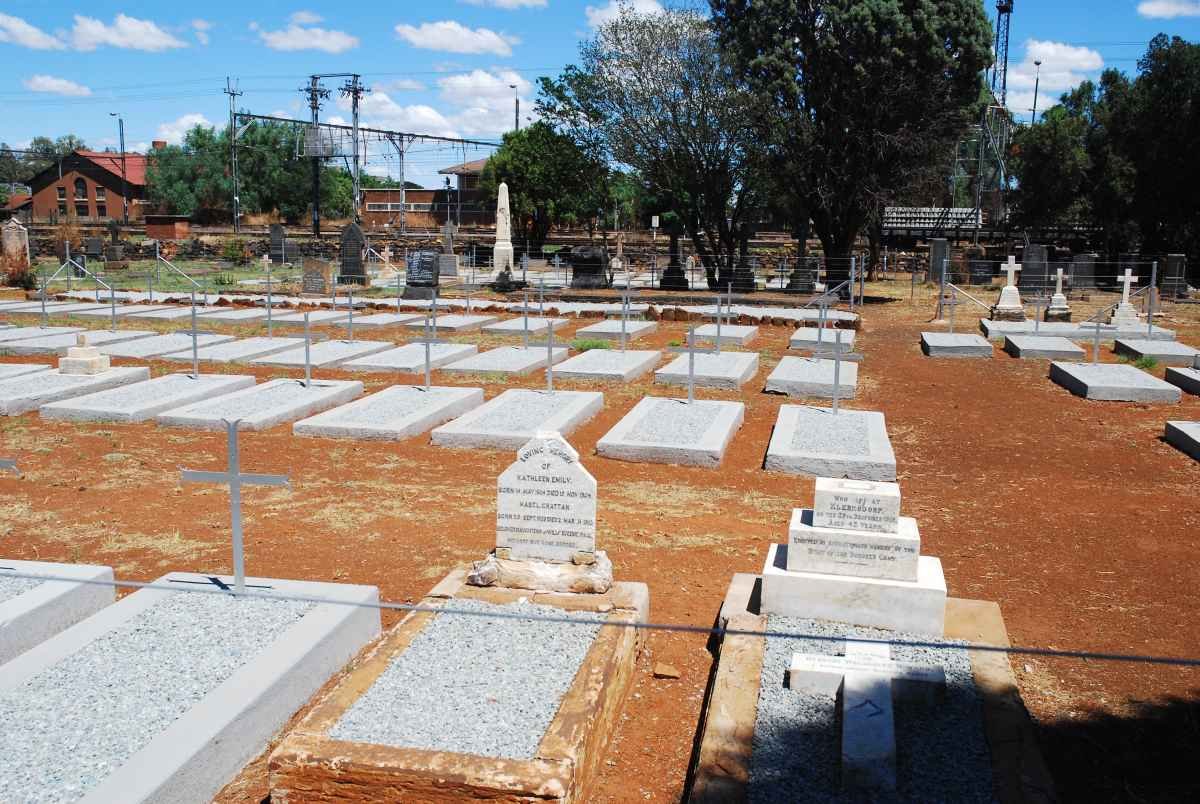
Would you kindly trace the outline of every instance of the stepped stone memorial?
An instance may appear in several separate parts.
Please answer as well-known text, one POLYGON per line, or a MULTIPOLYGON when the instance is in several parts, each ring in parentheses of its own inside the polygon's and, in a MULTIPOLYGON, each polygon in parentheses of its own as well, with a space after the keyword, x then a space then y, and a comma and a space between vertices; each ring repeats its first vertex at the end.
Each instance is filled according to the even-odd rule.
POLYGON ((491 278, 492 282, 502 281, 507 283, 511 283, 514 260, 514 251, 511 239, 511 214, 509 200, 509 193, 507 183, 501 182, 498 188, 496 220, 496 230, 495 243, 493 249, 493 272, 491 278))
POLYGON ((1055 291, 1051 298, 1050 304, 1045 313, 1044 320, 1050 322, 1070 322, 1072 313, 1063 290, 1063 281, 1065 274, 1062 268, 1058 267, 1055 272, 1055 291))
POLYGON ((992 319, 1006 321, 1025 321, 1025 313, 1015 276, 1017 272, 1023 270, 1022 264, 1017 264, 1014 257, 1010 255, 1003 270, 1007 278, 1006 283, 1001 292, 999 300, 992 310, 992 319))
POLYGON ((69 348, 65 357, 59 359, 59 373, 66 375, 94 375, 106 372, 111 368, 109 356, 100 352, 98 348, 89 345, 87 334, 78 332, 76 346, 69 348))
POLYGON ((940 560, 920 554, 920 536, 914 519, 900 516, 900 492, 896 483, 817 478, 813 508, 793 510, 788 543, 772 545, 763 569, 762 604, 763 613, 817 619, 941 636, 944 628, 944 613, 947 594, 940 560))
POLYGON ((458 277, 459 259, 454 251, 455 237, 458 231, 457 227, 448 220, 441 230, 443 238, 443 250, 438 259, 438 276, 458 277))
POLYGON ((1120 302, 1112 314, 1109 323, 1119 331, 1135 331, 1143 325, 1136 310, 1130 301, 1131 296, 1130 289, 1132 284, 1140 279, 1132 274, 1131 269, 1126 268, 1118 280, 1122 287, 1122 296, 1120 302))

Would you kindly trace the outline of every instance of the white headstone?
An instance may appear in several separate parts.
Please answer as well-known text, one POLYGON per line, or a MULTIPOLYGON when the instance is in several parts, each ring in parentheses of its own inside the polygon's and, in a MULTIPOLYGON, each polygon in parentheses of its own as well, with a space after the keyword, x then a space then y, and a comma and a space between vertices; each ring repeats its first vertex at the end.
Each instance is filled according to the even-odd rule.
POLYGON ((101 354, 97 348, 88 345, 86 333, 78 333, 76 341, 78 345, 68 348, 67 355, 59 360, 59 373, 66 375, 94 375, 106 372, 111 368, 109 356, 101 354))
POLYGON ((1123 285, 1121 304, 1128 304, 1130 299, 1130 289, 1132 284, 1138 281, 1140 277, 1132 275, 1131 269, 1126 268, 1123 275, 1118 278, 1118 282, 1123 285))
POLYGON ((498 189, 496 220, 496 237, 493 252, 493 280, 497 279, 506 269, 512 272, 514 252, 511 240, 511 215, 508 188, 506 182, 501 182, 498 189))
POLYGON ((502 473, 498 480, 496 548, 509 548, 511 559, 571 562, 578 553, 595 553, 596 480, 580 463, 577 451, 557 432, 540 432, 517 451, 517 460, 502 473))
POLYGON ((8 266, 16 268, 26 267, 30 265, 30 255, 27 229, 13 217, 0 231, 0 242, 2 242, 2 252, 3 262, 8 266))
POLYGON ((813 526, 887 533, 897 533, 900 516, 900 489, 897 483, 830 478, 817 478, 814 495, 813 526))
POLYGON ((1015 286, 1016 282, 1015 276, 1021 269, 1023 265, 1015 263, 1015 257, 1011 255, 1007 259, 1007 263, 1004 269, 1003 269, 1007 276, 1006 286, 1015 286))

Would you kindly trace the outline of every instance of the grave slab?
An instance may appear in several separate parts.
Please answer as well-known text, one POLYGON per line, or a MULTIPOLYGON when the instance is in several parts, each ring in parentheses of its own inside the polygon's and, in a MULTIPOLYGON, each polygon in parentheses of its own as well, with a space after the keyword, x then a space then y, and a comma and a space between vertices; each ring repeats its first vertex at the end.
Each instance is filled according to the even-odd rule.
POLYGON ((29 374, 0 381, 0 415, 18 415, 38 408, 45 404, 150 379, 148 367, 124 367, 110 369, 99 374, 83 375, 64 375, 55 370, 29 374))
MULTIPOLYGON (((619 341, 621 336, 621 320, 608 319, 576 330, 575 339, 602 339, 619 341)), ((628 320, 625 325, 627 342, 652 334, 658 330, 658 323, 653 321, 628 320)))
POLYGON ((0 557, 0 666, 95 613, 116 600, 116 587, 104 584, 113 582, 113 570, 106 566, 84 565, 12 560, 0 557), (11 577, 14 575, 35 575, 50 576, 64 580, 41 580, 11 577))
POLYGON ((910 517, 898 517, 898 532, 888 533, 845 528, 814 526, 813 509, 793 509, 789 530, 786 568, 790 571, 882 578, 909 581, 917 580, 919 571, 920 539, 916 520, 910 517))
POLYGON ((555 378, 582 380, 615 380, 623 382, 629 382, 642 376, 652 370, 662 358, 662 352, 657 350, 636 351, 632 350, 621 351, 613 349, 590 349, 557 365, 555 371, 555 378))
POLYGON ((1193 458, 1200 461, 1200 422, 1192 421, 1167 421, 1164 436, 1166 441, 1193 458))
POLYGON ((143 313, 158 310, 177 309, 172 306, 163 305, 119 304, 114 309, 109 306, 98 307, 90 310, 81 310, 71 313, 72 317, 77 317, 93 319, 107 319, 115 313, 115 317, 124 318, 136 313, 143 313))
MULTIPOLYGON (((48 354, 61 356, 66 355, 68 349, 77 345, 78 333, 50 335, 25 340, 0 343, 0 353, 16 355, 48 354)), ((120 343, 155 336, 156 332, 132 330, 112 332, 103 330, 86 332, 89 347, 120 343)))
POLYGON ((84 330, 78 327, 66 327, 52 326, 48 327, 28 326, 19 326, 0 330, 0 343, 5 343, 35 338, 76 333, 84 330))
MULTIPOLYGON (((522 316, 484 325, 482 329, 483 334, 523 336, 526 326, 522 316)), ((531 315, 528 319, 528 333, 532 336, 545 336, 549 328, 557 331, 571 323, 569 318, 547 318, 535 317, 531 315)))
POLYGON ((1167 368, 1165 372, 1165 381, 1178 387, 1189 394, 1200 395, 1200 368, 1167 368))
POLYGON ((127 423, 145 421, 164 411, 237 391, 255 385, 255 377, 247 375, 200 375, 193 377, 188 374, 178 373, 163 375, 147 381, 121 386, 92 394, 43 405, 38 411, 43 418, 73 421, 118 422, 127 423))
MULTIPOLYGON (((110 303, 106 302, 64 302, 47 305, 47 312, 53 316, 73 315, 77 312, 95 310, 101 308, 108 309, 110 303)), ((36 307, 22 307, 11 312, 15 315, 27 315, 31 313, 40 313, 40 305, 36 307)), ((11 309, 0 309, 0 313, 8 313, 11 309)))
POLYGON ((478 388, 436 387, 397 385, 297 422, 293 426, 293 434, 300 436, 397 441, 421 434, 436 426, 455 418, 483 404, 485 392, 478 388))
POLYGON ((601 456, 626 461, 715 467, 720 465, 728 445, 744 421, 745 405, 740 402, 708 400, 696 400, 689 404, 687 400, 645 397, 596 443, 596 452, 601 456))
MULTIPOLYGON (((748 325, 737 325, 723 324, 720 328, 720 342, 722 346, 727 345, 743 346, 747 345, 757 337, 759 327, 748 325)), ((695 328, 695 337, 699 340, 716 343, 718 329, 715 324, 705 324, 695 328)))
MULTIPOLYGON (((355 315, 353 321, 353 327, 374 328, 379 328, 399 325, 418 320, 422 320, 426 317, 422 314, 410 313, 376 313, 364 315, 355 315)), ((342 322, 342 326, 347 326, 349 322, 342 322)))
MULTIPOLYGON (((784 356, 768 377, 764 391, 771 393, 779 393, 794 397, 809 397, 832 398, 834 389, 835 360, 825 359, 784 356)), ((858 364, 844 360, 840 366, 837 386, 839 399, 852 399, 856 395, 858 364)))
POLYGON ((791 617, 803 617, 938 636, 944 633, 944 616, 947 593, 940 559, 930 556, 919 556, 917 566, 917 581, 906 581, 884 578, 856 577, 816 572, 797 572, 787 570, 789 545, 775 544, 770 548, 762 573, 761 609, 765 613, 791 617))
POLYGON ((1169 341, 1138 339, 1119 337, 1114 341, 1114 352, 1134 360, 1145 358, 1151 358, 1166 366, 1191 367, 1200 355, 1200 350, 1176 341, 1169 341))
POLYGON ((479 407, 448 423, 434 429, 431 434, 431 443, 436 446, 509 450, 519 449, 540 431, 557 431, 565 437, 597 414, 603 406, 603 394, 599 392, 556 390, 552 392, 523 389, 509 389, 479 407))
POLYGON ((44 307, 40 301, 28 301, 11 306, 0 311, 8 315, 21 316, 41 315, 43 308, 48 315, 56 315, 63 308, 70 307, 73 303, 66 302, 48 301, 44 307))
MULTIPOLYGON (((693 804, 721 804, 730 801, 860 800, 872 796, 847 795, 839 784, 838 763, 840 737, 837 697, 803 699, 783 683, 794 651, 827 653, 841 636, 880 639, 943 641, 838 624, 761 615, 754 592, 758 575, 735 576, 727 595, 728 627, 741 632, 725 636, 719 646, 709 692, 702 710, 689 800, 693 804), (786 633, 815 633, 831 640, 788 640, 786 633)), ((1051 801, 1055 798, 1053 781, 1038 750, 1034 728, 1005 653, 948 647, 940 652, 946 679, 945 694, 937 706, 914 706, 914 717, 896 721, 898 741, 907 748, 898 758, 897 781, 901 800, 1051 801)), ((993 602, 948 598, 945 611, 945 641, 960 641, 1004 648, 1011 644, 998 606, 993 602)), ((902 661, 928 662, 928 649, 892 645, 891 656, 902 661)))
POLYGON ((560 804, 592 800, 614 724, 618 723, 635 674, 635 661, 644 644, 643 630, 599 625, 646 621, 650 596, 644 584, 619 582, 604 594, 560 594, 465 586, 465 568, 453 571, 419 603, 426 608, 446 607, 481 614, 546 614, 580 621, 551 630, 536 621, 466 618, 426 611, 412 613, 392 629, 280 744, 269 760, 272 800, 445 801, 535 801, 560 804), (462 641, 469 640, 477 649, 461 650, 462 641))
MULTIPOLYGON (((736 390, 750 380, 759 370, 759 355, 755 352, 744 352, 724 351, 718 354, 696 354, 694 358, 694 382, 697 387, 710 387, 736 390)), ((656 384, 677 385, 688 385, 690 355, 682 354, 662 368, 657 370, 654 375, 656 384)))
POLYGON ((211 312, 206 312, 202 316, 206 322, 212 321, 221 322, 245 322, 263 320, 267 317, 267 310, 260 308, 234 307, 223 307, 211 312))
POLYGON ((1024 359, 1081 360, 1085 358, 1086 351, 1065 337, 1056 336, 1008 335, 1004 339, 1004 351, 1014 357, 1024 359))
POLYGON ((812 476, 893 482, 896 478, 896 459, 887 433, 884 415, 880 412, 840 409, 836 415, 828 408, 793 405, 781 405, 769 445, 764 466, 765 470, 812 476))
POLYGON ((992 347, 988 340, 978 335, 961 333, 921 332, 921 347, 924 354, 930 357, 969 358, 990 358, 993 354, 992 347))
MULTIPOLYGON (((345 370, 371 372, 424 373, 425 364, 425 347, 423 343, 410 343, 346 361, 340 367, 345 370)), ((479 348, 472 344, 444 343, 429 344, 430 368, 437 368, 477 353, 479 348)))
MULTIPOLYGON (((311 343, 309 350, 309 359, 313 368, 326 368, 338 366, 346 361, 391 349, 394 345, 391 341, 343 340, 329 340, 311 343)), ((302 341, 299 345, 287 350, 272 353, 248 361, 250 365, 272 366, 294 368, 303 368, 305 364, 305 348, 302 341)))
MULTIPOLYGON (((132 312, 126 317, 131 319, 162 320, 172 321, 177 320, 189 320, 192 314, 192 309, 190 305, 175 306, 145 311, 132 312)), ((198 319, 207 314, 225 311, 227 308, 216 306, 206 306, 197 304, 195 312, 198 319)))
POLYGON ((307 417, 357 398, 363 392, 363 383, 356 381, 315 380, 307 387, 301 380, 277 379, 216 398, 168 410, 156 416, 159 425, 215 430, 225 430, 224 420, 240 419, 239 431, 267 429, 276 425, 307 417))
POLYGON ((51 370, 51 366, 43 364, 0 364, 0 381, 39 372, 51 370))
MULTIPOLYGON (((263 336, 228 341, 212 345, 199 347, 196 351, 198 362, 218 364, 241 363, 260 357, 292 349, 304 342, 293 337, 267 337, 263 336)), ((191 348, 159 356, 164 360, 188 363, 192 362, 193 356, 191 348)))
MULTIPOLYGON (((815 327, 800 327, 794 331, 789 340, 789 349, 831 351, 838 348, 836 340, 837 336, 831 328, 819 329, 815 327)), ((851 329, 842 329, 840 351, 847 352, 852 352, 857 332, 851 329)))
MULTIPOLYGON (((442 333, 462 333, 480 330, 484 325, 489 324, 497 320, 497 316, 469 314, 438 314, 435 332, 442 333)), ((402 325, 415 330, 424 331, 426 323, 425 318, 422 314, 419 318, 402 325)))
POLYGON ((0 680, 2 710, 39 728, 0 730, 0 800, 16 800, 33 790, 47 799, 95 802, 206 801, 239 772, 323 683, 381 631, 376 587, 256 578, 247 580, 256 595, 237 598, 227 593, 185 591, 216 588, 208 576, 173 572, 64 631, 5 665, 0 680), (284 600, 282 594, 336 602, 318 603, 284 600))
MULTIPOLYGON (((308 311, 308 318, 310 326, 338 324, 344 323, 349 313, 345 310, 337 310, 319 309, 308 311)), ((285 326, 304 326, 304 312, 280 312, 272 316, 273 323, 285 326)))
MULTIPOLYGON (((464 374, 501 374, 521 376, 545 368, 547 364, 547 349, 540 346, 519 347, 515 346, 506 346, 482 352, 442 366, 441 371, 464 374)), ((553 348, 552 361, 556 364, 566 360, 569 354, 569 348, 553 348)))
MULTIPOLYGON (((1030 321, 1018 322, 980 319, 980 329, 989 340, 1002 340, 1009 335, 1057 336, 1077 341, 1090 342, 1095 338, 1095 325, 1087 321, 1069 322, 1040 322, 1030 321)), ((1119 337, 1138 339, 1146 339, 1149 333, 1149 339, 1171 341, 1175 340, 1175 331, 1155 326, 1150 332, 1146 327, 1127 328, 1121 329, 1109 324, 1101 324, 1101 342, 1110 342, 1119 337)))
POLYGON ((1067 363, 1055 361, 1050 364, 1049 376, 1051 380, 1078 396, 1093 400, 1146 402, 1153 403, 1178 403, 1181 399, 1181 389, 1128 364, 1110 363, 1067 363))
MULTIPOLYGON (((101 345, 97 347, 101 353, 114 357, 149 359, 186 349, 190 350, 193 342, 192 336, 179 333, 170 333, 135 340, 101 345)), ((197 348, 236 340, 233 335, 201 334, 196 336, 197 348)))

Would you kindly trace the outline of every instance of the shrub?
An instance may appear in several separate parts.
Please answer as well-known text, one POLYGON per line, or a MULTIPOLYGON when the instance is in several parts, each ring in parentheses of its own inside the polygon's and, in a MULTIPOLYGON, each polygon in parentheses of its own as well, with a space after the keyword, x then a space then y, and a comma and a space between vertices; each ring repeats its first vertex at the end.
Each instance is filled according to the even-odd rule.
POLYGON ((227 238, 223 243, 222 254, 223 259, 236 265, 244 265, 248 263, 248 256, 244 242, 239 238, 227 238))
POLYGON ((595 349, 606 349, 610 348, 610 343, 602 339, 577 339, 572 344, 572 348, 580 352, 584 352, 595 349))
POLYGON ((1150 370, 1158 366, 1158 361, 1154 357, 1148 356, 1144 356, 1134 361, 1133 365, 1137 368, 1145 370, 1150 370))
POLYGON ((236 277, 230 273, 219 273, 214 276, 213 281, 214 285, 220 287, 230 287, 236 285, 236 277))
POLYGON ((28 291, 37 289, 39 285, 38 279, 36 273, 30 268, 25 266, 8 269, 5 275, 5 284, 10 287, 19 288, 28 291))

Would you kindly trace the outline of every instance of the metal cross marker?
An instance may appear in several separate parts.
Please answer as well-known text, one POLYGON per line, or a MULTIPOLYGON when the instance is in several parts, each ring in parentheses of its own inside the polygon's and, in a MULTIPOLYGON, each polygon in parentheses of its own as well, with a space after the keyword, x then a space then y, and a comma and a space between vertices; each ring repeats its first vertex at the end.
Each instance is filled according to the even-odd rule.
POLYGON ((1098 317, 1094 321, 1095 327, 1092 357, 1092 364, 1099 364, 1099 359, 1101 339, 1101 322, 1098 317))
POLYGON ((529 300, 528 289, 523 290, 522 324, 523 326, 522 333, 522 348, 527 349, 529 345, 528 304, 529 300))
POLYGON ((303 383, 304 387, 311 387, 312 376, 311 375, 311 360, 310 356, 311 346, 311 335, 310 330, 309 311, 304 311, 304 336, 305 358, 305 379, 303 383))
POLYGON ((628 339, 627 328, 627 322, 631 312, 631 302, 638 294, 633 290, 631 286, 627 285, 620 295, 622 301, 621 312, 621 328, 619 341, 620 345, 620 352, 625 353, 628 339))
POLYGON ((238 439, 238 427, 240 420, 225 420, 228 448, 228 469, 224 472, 219 472, 181 469, 181 481, 186 482, 202 482, 228 484, 230 491, 231 526, 232 531, 234 576, 234 594, 245 592, 244 546, 241 509, 241 489, 243 485, 289 486, 289 478, 285 475, 244 474, 240 470, 238 439))
POLYGON ((272 310, 273 304, 272 291, 271 263, 268 255, 264 255, 264 262, 266 269, 266 284, 267 338, 272 337, 273 328, 272 319, 272 310))
POLYGON ((115 289, 110 286, 110 331, 115 332, 117 331, 117 321, 115 297, 115 289))
POLYGON ((539 310, 539 317, 545 317, 544 302, 545 278, 544 270, 539 276, 538 294, 539 310))
POLYGON ((695 325, 689 327, 686 340, 686 345, 682 347, 669 347, 669 351, 677 353, 688 353, 688 405, 695 401, 694 391, 695 387, 695 355, 700 354, 716 354, 716 349, 701 349, 696 346, 695 325))
POLYGON ((942 304, 943 307, 949 307, 948 331, 949 335, 954 333, 954 328, 955 308, 959 305, 957 289, 951 286, 951 295, 949 299, 943 299, 942 304))
POLYGON ((1042 316, 1042 308, 1047 305, 1047 300, 1043 297, 1039 295, 1034 297, 1032 302, 1035 308, 1035 321, 1034 334, 1037 335, 1040 331, 1040 323, 1042 316))
POLYGON ((420 340, 424 345, 424 390, 429 391, 431 384, 431 374, 432 370, 431 355, 431 346, 437 344, 450 345, 452 342, 441 340, 436 338, 436 323, 431 323, 431 317, 427 314, 424 327, 424 337, 420 340))
POLYGON ((1149 289, 1146 295, 1147 299, 1147 338, 1152 340, 1154 327, 1153 321, 1155 310, 1155 296, 1157 288, 1157 261, 1152 262, 1152 271, 1149 289))
POLYGON ((862 359, 862 355, 851 352, 844 353, 841 348, 842 338, 842 329, 834 329, 835 338, 833 350, 816 350, 812 355, 814 359, 832 359, 834 363, 834 378, 832 396, 832 414, 837 415, 839 410, 840 390, 840 368, 842 360, 848 360, 857 361, 862 359))
POLYGON ((353 342, 353 320, 354 310, 353 287, 351 286, 347 288, 348 298, 348 340, 353 342))
POLYGON ((192 358, 193 368, 192 379, 197 380, 199 376, 198 363, 198 336, 196 316, 196 307, 195 290, 191 291, 191 329, 192 351, 192 358))

